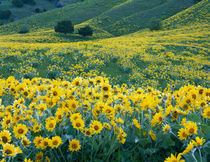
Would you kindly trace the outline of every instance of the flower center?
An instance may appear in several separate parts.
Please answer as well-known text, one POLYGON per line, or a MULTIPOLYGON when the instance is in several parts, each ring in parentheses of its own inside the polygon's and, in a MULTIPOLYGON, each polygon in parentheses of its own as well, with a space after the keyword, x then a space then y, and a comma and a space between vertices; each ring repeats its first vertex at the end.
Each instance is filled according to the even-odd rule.
POLYGON ((2 135, 2 139, 3 143, 7 143, 8 141, 7 137, 3 136, 2 135))
POLYGON ((52 142, 54 144, 52 145, 57 145, 58 143, 58 141, 56 140, 52 142))
POLYGON ((72 108, 76 109, 74 108, 76 108, 76 104, 72 104, 72 108))
POLYGON ((18 130, 19 135, 20 134, 23 134, 24 130, 22 128, 18 130))
POLYGON ((94 128, 96 130, 100 129, 99 128, 99 126, 95 125, 94 128))
POLYGON ((4 153, 8 154, 12 154, 12 151, 8 149, 4 151, 6 152, 4 153))
POLYGON ((194 128, 190 128, 189 130, 189 134, 190 132, 191 134, 194 132, 194 128))
POLYGON ((76 123, 77 128, 78 127, 81 127, 81 124, 80 123, 76 123))
POLYGON ((72 147, 74 149, 78 148, 77 147, 77 144, 74 144, 73 142, 72 147))
POLYGON ((49 128, 53 128, 54 124, 53 126, 53 123, 50 123, 49 126, 49 128))

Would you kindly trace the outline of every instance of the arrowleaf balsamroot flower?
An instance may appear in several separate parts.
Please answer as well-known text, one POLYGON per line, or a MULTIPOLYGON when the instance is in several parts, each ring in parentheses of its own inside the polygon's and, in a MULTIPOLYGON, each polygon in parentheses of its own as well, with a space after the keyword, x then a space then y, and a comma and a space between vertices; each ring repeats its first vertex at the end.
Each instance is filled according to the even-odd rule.
POLYGON ((56 120, 54 119, 47 119, 46 122, 45 126, 48 131, 53 131, 56 125, 56 120))
POLYGON ((166 124, 163 128, 164 134, 169 133, 167 132, 171 129, 170 125, 166 124))
POLYGON ((176 155, 171 154, 171 156, 167 158, 166 158, 164 162, 185 162, 185 160, 181 160, 181 154, 178 154, 177 158, 176 155))
POLYGON ((178 134, 179 139, 182 140, 186 140, 188 136, 187 129, 185 128, 180 128, 178 134))
POLYGON ((210 106, 206 106, 208 107, 204 108, 203 113, 200 114, 205 118, 210 119, 210 106))
POLYGON ((83 129, 85 125, 83 120, 82 119, 78 119, 74 121, 73 121, 72 125, 74 126, 72 127, 78 130, 82 130, 83 129))
POLYGON ((71 140, 73 141, 69 141, 69 150, 73 152, 75 151, 75 152, 81 149, 80 141, 75 139, 71 140))
POLYGON ((34 144, 37 149, 41 149, 42 148, 41 144, 43 140, 43 137, 41 136, 36 136, 34 140, 33 141, 34 144))
POLYGON ((96 120, 92 121, 91 122, 90 127, 93 131, 95 134, 99 134, 103 128, 103 125, 98 121, 94 121, 96 120))
POLYGON ((14 133, 17 138, 21 138, 22 137, 26 135, 24 134, 26 134, 28 130, 26 126, 27 125, 22 124, 18 124, 15 128, 14 126, 14 133))
POLYGON ((61 138, 58 136, 54 136, 56 137, 52 137, 51 142, 51 147, 53 148, 57 148, 63 143, 61 138))
POLYGON ((3 152, 2 150, 3 154, 4 157, 10 156, 14 157, 18 154, 23 152, 22 151, 19 147, 15 147, 15 145, 6 143, 7 144, 3 145, 3 152))
POLYGON ((140 130, 141 129, 141 125, 139 124, 137 119, 133 119, 133 122, 134 126, 140 130))
POLYGON ((202 136, 202 138, 197 137, 196 136, 195 141, 193 141, 195 146, 200 147, 198 146, 202 146, 205 141, 205 140, 202 136))
POLYGON ((156 141, 157 137, 156 136, 151 129, 149 132, 149 134, 153 141, 156 141))
POLYGON ((0 133, 0 144, 3 144, 10 143, 12 138, 9 131, 5 130, 1 132, 0 133))

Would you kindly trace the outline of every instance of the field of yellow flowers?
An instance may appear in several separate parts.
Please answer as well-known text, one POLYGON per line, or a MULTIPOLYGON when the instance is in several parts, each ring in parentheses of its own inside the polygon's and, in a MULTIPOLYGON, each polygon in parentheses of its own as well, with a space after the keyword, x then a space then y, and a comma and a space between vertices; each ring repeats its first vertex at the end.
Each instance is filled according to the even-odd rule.
POLYGON ((174 91, 175 87, 169 87, 163 92, 154 89, 150 87, 143 89, 135 87, 130 87, 125 84, 121 85, 111 86, 108 79, 103 77, 98 77, 86 79, 78 77, 71 81, 63 81, 59 79, 54 80, 39 78, 17 80, 13 77, 8 77, 8 79, 0 79, 0 112, 1 124, 0 141, 2 150, 0 156, 3 161, 29 161, 33 160, 38 161, 68 161, 72 160, 91 161, 100 161, 100 159, 107 161, 116 160, 120 161, 124 160, 129 161, 145 160, 158 161, 165 159, 167 161, 186 159, 189 161, 205 161, 209 147, 209 135, 210 129, 209 124, 210 112, 210 108, 208 104, 210 95, 210 90, 199 86, 188 85, 174 91))
POLYGON ((207 87, 208 80, 208 25, 203 24, 183 28, 156 32, 144 31, 121 37, 90 41, 66 43, 64 39, 59 43, 58 37, 50 36, 38 44, 39 38, 16 35, 0 36, 0 53, 0 69, 1 73, 0 86, 0 160, 5 161, 94 161, 148 161, 204 161, 208 161, 210 130, 209 124, 210 112, 209 102, 210 91, 207 87), (54 43, 43 43, 51 39, 54 43))
POLYGON ((209 64, 208 59, 208 42, 209 28, 208 24, 197 24, 177 29, 166 30, 155 32, 145 31, 139 32, 129 35, 113 38, 86 41, 70 42, 67 38, 59 37, 52 33, 48 32, 29 33, 24 36, 20 34, 8 35, 2 35, 0 38, 0 71, 2 77, 8 77, 12 75, 19 79, 23 77, 29 78, 38 77, 43 77, 53 79, 58 78, 70 80, 78 76, 86 78, 99 75, 109 77, 112 84, 116 84, 129 83, 136 86, 146 87, 151 86, 162 90, 167 87, 167 84, 175 84, 178 88, 189 83, 206 87, 208 80, 208 68, 209 64))
POLYGON ((0 162, 32 161, 45 162, 89 161, 93 162, 110 161, 132 162, 139 161, 157 162, 161 161, 170 162, 210 162, 210 122, 209 55, 209 25, 206 21, 206 15, 208 4, 208 0, 204 0, 196 5, 162 22, 165 29, 157 31, 150 31, 146 29, 127 35, 115 37, 102 29, 91 38, 83 39, 75 34, 69 35, 56 34, 52 29, 45 28, 24 34, 16 34, 0 35, 0 162), (188 22, 197 22, 188 25, 188 22))

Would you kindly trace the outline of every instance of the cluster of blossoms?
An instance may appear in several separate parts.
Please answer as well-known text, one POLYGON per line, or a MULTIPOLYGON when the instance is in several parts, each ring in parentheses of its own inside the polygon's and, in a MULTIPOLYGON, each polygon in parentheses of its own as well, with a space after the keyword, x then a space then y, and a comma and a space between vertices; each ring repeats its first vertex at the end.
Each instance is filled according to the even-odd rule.
POLYGON ((210 109, 209 104, 210 90, 202 87, 198 87, 190 85, 183 87, 176 91, 170 86, 163 93, 150 87, 143 89, 142 88, 128 87, 125 83, 121 86, 110 86, 108 78, 98 77, 86 79, 78 77, 71 82, 58 80, 52 80, 39 78, 16 80, 13 76, 7 79, 0 79, 0 120, 1 118, 0 147, 2 148, 0 156, 4 161, 11 157, 15 158, 17 154, 22 154, 26 157, 31 158, 24 161, 33 160, 39 161, 44 159, 50 161, 57 156, 52 154, 59 153, 64 160, 68 154, 92 147, 93 142, 99 140, 106 142, 111 141, 118 142, 119 146, 125 144, 128 137, 134 135, 133 139, 141 138, 147 141, 157 142, 159 137, 158 134, 163 134, 162 139, 167 134, 171 134, 181 141, 188 144, 184 150, 176 156, 172 154, 166 161, 175 159, 179 160, 185 155, 197 148, 199 150, 206 141, 203 137, 206 133, 201 124, 205 124, 210 117, 210 109), (189 118, 190 115, 196 115, 201 117, 201 123, 197 123, 189 118), (30 154, 33 149, 37 156, 30 154), (136 131, 136 137, 132 132, 136 131))

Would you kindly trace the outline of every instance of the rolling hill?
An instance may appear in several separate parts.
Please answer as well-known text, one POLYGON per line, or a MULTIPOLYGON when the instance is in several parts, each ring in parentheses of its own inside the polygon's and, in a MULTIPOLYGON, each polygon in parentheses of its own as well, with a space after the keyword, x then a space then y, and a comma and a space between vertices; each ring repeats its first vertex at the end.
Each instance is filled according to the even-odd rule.
POLYGON ((209 54, 209 5, 208 0, 202 0, 198 3, 193 2, 199 0, 83 0, 82 2, 74 3, 59 9, 55 9, 19 20, 0 27, 0 125, 1 129, 0 136, 0 161, 96 161, 124 161, 128 162, 137 161, 162 161, 166 162, 177 161, 201 161, 205 162, 209 161, 210 121, 210 114, 209 99, 210 95, 209 84, 210 59, 209 54), (75 25, 76 32, 70 34, 56 33, 53 26, 62 19, 71 19, 75 25), (94 35, 85 37, 78 34, 77 29, 88 24, 94 29, 94 35), (161 27, 152 31, 150 24, 155 20, 160 22, 161 27), (29 32, 22 34, 18 33, 23 26, 28 26, 29 32))
POLYGON ((131 33, 139 30, 148 27, 153 19, 158 19, 162 20, 166 19, 175 14, 189 7, 194 4, 193 0, 117 0, 113 1, 109 0, 101 0, 97 1, 91 0, 84 0, 86 1, 71 4, 62 8, 51 10, 47 12, 38 14, 0 27, 0 34, 16 33, 20 30, 23 24, 27 24, 32 32, 37 31, 41 29, 49 30, 53 28, 58 20, 70 19, 75 25, 80 26, 87 24, 91 25, 95 30, 103 35, 110 36, 121 35, 131 33))
MULTIPOLYGON (((47 11, 50 10, 55 9, 57 4, 59 3, 53 0, 35 0, 35 4, 24 4, 23 7, 17 7, 12 4, 12 0, 0 0, 0 11, 5 10, 10 10, 12 14, 11 15, 9 19, 3 20, 5 19, 0 19, 0 23, 7 24, 11 22, 19 20, 30 16, 35 15, 38 13, 42 13, 47 11)), ((64 6, 75 3, 81 1, 79 0, 62 0, 60 3, 61 4, 64 6)))
POLYGON ((20 77, 29 76, 34 76, 49 77, 49 72, 57 76, 68 79, 78 76, 89 76, 99 74, 108 76, 112 78, 113 83, 122 83, 127 82, 143 86, 150 85, 154 87, 166 87, 169 82, 178 85, 188 84, 186 83, 207 85, 209 60, 208 54, 209 40, 209 24, 204 20, 196 21, 196 17, 197 11, 193 17, 193 10, 200 11, 200 15, 205 15, 206 10, 202 8, 208 8, 208 0, 203 1, 172 17, 163 21, 163 23, 177 21, 177 17, 186 16, 185 22, 194 22, 193 26, 183 25, 176 28, 172 25, 170 30, 169 25, 164 30, 156 31, 151 31, 147 29, 137 31, 131 34, 118 37, 109 38, 103 39, 98 39, 100 33, 96 33, 92 38, 84 38, 75 34, 71 35, 64 35, 55 33, 52 29, 47 29, 43 28, 38 31, 25 34, 20 34, 0 35, 0 44, 1 54, 1 68, 2 76, 6 77, 9 74, 8 69, 12 71, 12 74, 20 77), (19 60, 20 64, 15 65, 15 69, 13 68, 13 62, 11 62, 12 65, 6 64, 10 57, 19 60), (20 74, 24 68, 28 69, 21 76, 20 74), (189 18, 184 13, 192 13, 189 18))

